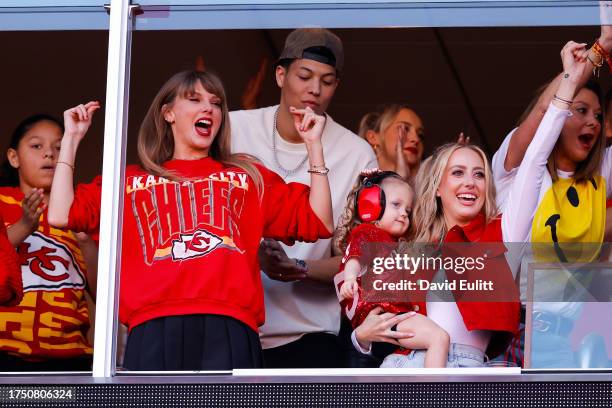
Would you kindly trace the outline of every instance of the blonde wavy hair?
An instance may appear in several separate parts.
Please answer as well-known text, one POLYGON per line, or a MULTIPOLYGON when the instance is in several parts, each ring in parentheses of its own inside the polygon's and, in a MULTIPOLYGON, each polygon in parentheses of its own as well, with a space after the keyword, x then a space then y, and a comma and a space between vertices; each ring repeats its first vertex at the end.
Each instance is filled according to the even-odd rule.
POLYGON ((418 197, 413 213, 414 235, 414 241, 420 243, 428 243, 437 242, 444 238, 447 232, 447 228, 444 216, 444 210, 440 199, 437 194, 449 160, 452 154, 456 151, 463 148, 469 149, 477 153, 484 163, 485 179, 485 201, 482 211, 487 223, 498 214, 495 198, 495 188, 491 170, 487 156, 479 147, 469 144, 449 143, 438 148, 433 155, 422 163, 416 181, 416 197, 418 197))
POLYGON ((150 106, 141 125, 138 135, 138 154, 142 167, 152 174, 176 181, 181 179, 174 173, 164 168, 163 163, 171 159, 174 153, 174 136, 170 124, 164 119, 164 114, 173 103, 177 97, 187 97, 195 92, 198 81, 206 91, 217 96, 221 100, 222 108, 222 122, 215 138, 209 150, 210 157, 228 167, 237 167, 246 172, 253 181, 257 189, 260 200, 263 194, 263 180, 260 172, 254 164, 257 160, 245 154, 231 154, 231 133, 226 94, 221 80, 214 73, 192 70, 185 70, 174 75, 161 87, 150 106))

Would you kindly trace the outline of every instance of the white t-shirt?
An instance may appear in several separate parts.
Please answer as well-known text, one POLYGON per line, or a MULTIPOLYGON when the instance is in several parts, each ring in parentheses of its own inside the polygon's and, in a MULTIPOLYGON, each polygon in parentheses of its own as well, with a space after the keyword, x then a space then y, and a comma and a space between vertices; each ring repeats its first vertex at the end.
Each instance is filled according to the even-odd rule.
MULTIPOLYGON (((503 165, 508 151, 510 140, 516 129, 513 129, 506 137, 498 150, 493 157, 492 164, 492 170, 496 186, 498 207, 502 213, 507 209, 508 201, 511 195, 510 191, 517 175, 518 167, 507 171, 503 165)), ((556 313, 569 318, 575 318, 580 310, 580 303, 574 302, 555 302, 551 301, 534 303, 534 310, 556 313)), ((527 300, 528 272, 529 264, 535 261, 531 246, 525 246, 525 251, 522 255, 520 283, 521 299, 524 304, 527 300)), ((545 274, 535 274, 534 289, 537 293, 536 298, 541 299, 545 298, 560 299, 560 295, 556 293, 548 293, 547 290, 552 290, 545 274)), ((599 174, 606 179, 606 194, 609 199, 612 195, 612 185, 608 182, 612 176, 612 148, 606 148, 599 174)), ((555 124, 542 122, 538 130, 548 135, 556 142, 560 131, 552 130, 552 127, 558 128, 560 123, 562 129, 566 117, 560 116, 555 124)), ((552 178, 547 170, 544 175, 540 189, 538 193, 538 205, 552 185, 552 178)), ((558 170, 557 177, 567 179, 573 177, 573 173, 558 170)), ((546 139, 538 139, 534 138, 530 145, 538 149, 546 139)), ((531 240, 531 227, 526 242, 531 240)), ((529 219, 533 221, 534 212, 529 219)), ((559 110, 552 105, 548 110, 552 107, 559 110)))
MULTIPOLYGON (((338 334, 340 323, 340 308, 332 282, 322 283, 307 280, 295 282, 282 282, 270 279, 262 272, 266 318, 266 323, 259 329, 263 349, 276 347, 295 341, 305 334, 324 332, 338 334)), ((322 141, 326 166, 330 170, 328 174, 332 198, 334 224, 336 225, 345 207, 348 195, 362 170, 378 166, 372 147, 363 139, 336 123, 331 117, 327 116, 322 141)), ((272 141, 274 118, 278 105, 259 109, 230 112, 232 135, 232 153, 249 153, 263 162, 265 166, 281 175, 288 182, 298 182, 309 185, 308 160, 295 173, 286 178, 275 162, 272 141)), ((322 259, 331 256, 331 238, 311 243, 303 243, 299 242, 292 246, 281 244, 290 258, 306 259, 322 259)), ((291 143, 284 140, 276 132, 276 147, 277 157, 284 169, 294 169, 307 155, 304 143, 291 143)))

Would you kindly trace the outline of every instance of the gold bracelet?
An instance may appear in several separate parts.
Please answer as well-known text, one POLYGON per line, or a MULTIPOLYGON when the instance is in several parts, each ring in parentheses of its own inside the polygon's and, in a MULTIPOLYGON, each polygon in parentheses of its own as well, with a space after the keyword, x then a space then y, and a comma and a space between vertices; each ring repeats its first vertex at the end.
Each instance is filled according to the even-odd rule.
POLYGON ((593 66, 593 76, 595 77, 599 77, 599 72, 601 67, 602 67, 604 63, 603 59, 605 58, 596 50, 597 49, 591 48, 587 54, 586 58, 590 61, 593 66), (596 62, 592 57, 591 59, 591 54, 593 54, 600 59, 596 62))
POLYGON ((75 169, 75 166, 68 163, 64 161, 59 161, 58 159, 57 164, 63 164, 68 166, 72 169, 73 173, 75 169))
POLYGON ((329 169, 324 166, 311 166, 313 167, 309 168, 307 172, 313 174, 323 175, 327 175, 329 171, 329 169))
POLYGON ((597 47, 594 46, 590 48, 588 53, 587 54, 588 57, 591 57, 593 55, 599 58, 597 63, 595 63, 595 58, 589 58, 589 59, 592 63, 598 67, 602 66, 604 62, 604 56, 601 52, 597 47))

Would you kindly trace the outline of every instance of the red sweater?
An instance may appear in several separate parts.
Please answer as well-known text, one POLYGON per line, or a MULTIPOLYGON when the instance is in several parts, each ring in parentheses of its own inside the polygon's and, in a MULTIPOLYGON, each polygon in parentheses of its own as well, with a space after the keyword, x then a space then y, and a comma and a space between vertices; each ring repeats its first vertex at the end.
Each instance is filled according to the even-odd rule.
MULTIPOLYGON (((9 353, 31 361, 41 361, 56 358, 69 358, 91 355, 92 349, 86 337, 89 326, 89 316, 87 302, 85 295, 86 279, 86 266, 80 249, 72 232, 53 228, 48 223, 46 210, 41 217, 37 231, 28 236, 17 248, 24 294, 20 303, 9 307, 0 307, 0 351, 9 353)), ((24 196, 20 189, 15 187, 0 187, 0 212, 4 217, 6 225, 12 225, 20 219, 23 213, 21 205, 24 196)))
POLYGON ((23 294, 21 271, 18 264, 16 253, 8 239, 5 225, 0 212, 0 307, 5 306, 15 306, 21 301, 23 294))
MULTIPOLYGON (((256 330, 264 321, 263 293, 257 254, 262 235, 292 244, 293 240, 311 241, 332 236, 309 206, 309 187, 296 183, 286 183, 275 173, 258 166, 264 181, 263 199, 260 204, 256 186, 244 171, 238 168, 228 168, 209 157, 198 160, 173 160, 166 162, 164 166, 189 181, 174 182, 147 173, 138 166, 127 166, 126 171, 123 222, 122 267, 120 290, 120 320, 131 328, 146 321, 163 316, 193 314, 216 314, 234 317, 256 330)), ((101 178, 97 178, 91 184, 78 187, 69 217, 69 227, 88 232, 97 230, 100 217, 101 178)))

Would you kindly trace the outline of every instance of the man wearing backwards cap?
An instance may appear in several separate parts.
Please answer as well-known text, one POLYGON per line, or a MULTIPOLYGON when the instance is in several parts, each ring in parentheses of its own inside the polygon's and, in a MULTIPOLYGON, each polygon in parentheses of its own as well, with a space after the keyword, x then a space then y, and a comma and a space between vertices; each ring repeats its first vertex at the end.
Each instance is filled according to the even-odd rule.
MULTIPOLYGON (((266 367, 278 368, 305 367, 339 367, 343 365, 343 353, 337 337, 340 325, 340 309, 333 285, 333 276, 338 270, 340 259, 332 256, 331 239, 310 243, 297 243, 290 247, 272 240, 263 241, 259 250, 265 296, 266 323, 259 329, 266 367)), ((306 147, 295 129, 289 107, 302 108, 309 107, 319 114, 325 113, 338 85, 343 66, 344 56, 341 40, 328 30, 319 28, 296 29, 287 36, 284 48, 275 68, 276 81, 281 91, 280 104, 260 109, 231 112, 232 151, 252 154, 287 181, 309 184, 309 179, 306 147)), ((334 219, 336 225, 345 206, 347 196, 362 169, 376 167, 376 158, 370 146, 363 139, 336 123, 328 114, 322 139, 331 190, 334 219)))

